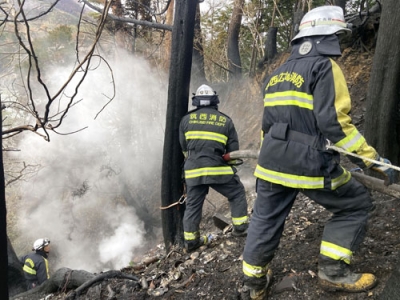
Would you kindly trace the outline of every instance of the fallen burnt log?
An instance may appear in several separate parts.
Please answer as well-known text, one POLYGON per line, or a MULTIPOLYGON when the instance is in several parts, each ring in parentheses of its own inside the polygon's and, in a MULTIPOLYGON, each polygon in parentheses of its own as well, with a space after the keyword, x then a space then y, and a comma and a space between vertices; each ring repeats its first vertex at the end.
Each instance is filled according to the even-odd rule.
POLYGON ((360 173, 355 172, 351 172, 352 176, 357 180, 363 184, 368 188, 387 195, 400 199, 400 185, 396 184, 394 184, 387 186, 384 185, 384 181, 377 178, 360 173))
POLYGON ((65 299, 70 299, 68 300, 76 299, 88 289, 92 286, 102 281, 113 278, 118 278, 129 279, 138 282, 139 280, 137 277, 132 275, 113 270, 98 274, 98 275, 82 270, 72 270, 68 268, 61 268, 56 271, 52 277, 41 285, 28 291, 17 295, 12 298, 12 300, 38 300, 44 298, 46 295, 59 292, 67 292, 72 290, 65 299))
POLYGON ((31 300, 40 299, 49 294, 64 290, 74 289, 80 286, 89 280, 94 279, 95 275, 89 272, 82 270, 72 270, 68 268, 60 268, 52 275, 50 279, 44 282, 43 284, 25 292, 17 295, 12 298, 12 300, 31 300))
POLYGON ((64 299, 69 300, 77 299, 85 290, 89 288, 93 285, 101 281, 112 278, 127 279, 129 279, 137 282, 140 280, 136 276, 128 274, 123 273, 119 271, 112 270, 100 274, 96 276, 88 281, 84 283, 72 292, 64 299))

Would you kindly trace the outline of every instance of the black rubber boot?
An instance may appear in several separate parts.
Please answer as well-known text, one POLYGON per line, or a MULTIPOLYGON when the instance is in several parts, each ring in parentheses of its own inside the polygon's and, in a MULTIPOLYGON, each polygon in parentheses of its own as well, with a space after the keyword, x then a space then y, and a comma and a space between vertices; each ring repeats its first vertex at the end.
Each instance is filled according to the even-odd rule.
POLYGON ((206 236, 201 236, 200 238, 193 241, 187 242, 185 242, 185 247, 188 252, 194 251, 200 247, 209 243, 209 239, 208 236, 204 235, 206 236))
POLYGON ((247 236, 248 224, 247 222, 247 224, 243 224, 238 226, 233 226, 232 235, 236 237, 243 237, 247 236))
POLYGON ((262 300, 267 299, 267 289, 271 281, 272 275, 272 270, 270 269, 268 269, 266 279, 267 277, 267 282, 264 288, 262 289, 256 290, 258 289, 250 289, 250 298, 253 300, 262 300))
POLYGON ((244 285, 246 286, 246 290, 249 291, 250 295, 250 299, 255 300, 262 300, 267 299, 267 290, 272 280, 272 278, 273 274, 271 269, 267 269, 267 275, 259 278, 249 277, 245 276, 244 279, 244 285))

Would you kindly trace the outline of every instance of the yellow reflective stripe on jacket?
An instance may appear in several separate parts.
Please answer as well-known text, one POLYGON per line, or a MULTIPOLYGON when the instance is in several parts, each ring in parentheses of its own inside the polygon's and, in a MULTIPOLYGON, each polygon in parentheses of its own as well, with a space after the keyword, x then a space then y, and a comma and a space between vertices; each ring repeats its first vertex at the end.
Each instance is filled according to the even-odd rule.
POLYGON ((184 239, 188 241, 195 240, 199 238, 200 234, 197 230, 196 232, 184 232, 184 239))
POLYGON ((351 176, 350 172, 349 172, 343 168, 342 168, 344 172, 343 173, 343 174, 336 178, 333 178, 331 181, 331 189, 334 190, 348 182, 351 178, 351 176))
POLYGON ((50 278, 49 271, 48 261, 45 257, 44 259, 46 268, 46 274, 48 280, 50 278))
POLYGON ((246 276, 251 277, 255 277, 259 278, 267 275, 267 269, 268 265, 264 266, 265 267, 258 266, 254 266, 249 264, 244 261, 243 262, 243 272, 246 276))
POLYGON ((32 269, 34 268, 34 261, 33 263, 32 259, 29 258, 25 260, 25 263, 23 267, 23 271, 24 271, 29 274, 34 275, 36 275, 36 270, 32 269), (28 263, 29 265, 29 266, 27 265, 28 263))
POLYGON ((322 241, 321 243, 320 254, 326 256, 335 260, 342 260, 349 265, 353 254, 351 250, 326 241, 322 241))
POLYGON ((342 148, 350 152, 357 151, 365 141, 365 139, 359 132, 356 128, 353 131, 343 139, 334 145, 342 148))
POLYGON ((189 170, 185 170, 185 177, 186 179, 199 177, 204 176, 226 175, 232 175, 234 174, 233 169, 229 166, 225 166, 221 167, 208 167, 195 169, 189 170))
MULTIPOLYGON (((340 68, 334 60, 330 59, 332 67, 332 72, 334 79, 335 98, 334 103, 338 121, 346 137, 340 141, 335 143, 336 146, 343 148, 350 152, 356 152, 358 155, 372 159, 375 159, 378 154, 374 148, 368 145, 364 138, 361 135, 351 121, 351 117, 347 114, 351 111, 351 102, 345 78, 340 68)), ((364 164, 368 167, 372 164, 371 162, 364 160, 364 164)))
POLYGON ((291 91, 287 91, 285 92, 281 92, 269 93, 265 94, 264 101, 264 107, 271 106, 290 106, 288 105, 296 106, 312 110, 313 108, 313 96, 303 92, 291 91))
POLYGON ((285 186, 295 188, 313 189, 324 188, 324 177, 315 177, 295 175, 286 173, 278 172, 264 168, 259 165, 258 164, 255 170, 254 175, 258 178, 271 182, 285 186))
POLYGON ((208 131, 189 131, 185 133, 186 140, 194 139, 209 140, 216 141, 226 145, 228 138, 227 136, 222 134, 208 131))
POLYGON ((242 216, 244 217, 235 217, 237 218, 232 217, 232 221, 233 225, 240 225, 248 223, 248 217, 246 216, 242 216))

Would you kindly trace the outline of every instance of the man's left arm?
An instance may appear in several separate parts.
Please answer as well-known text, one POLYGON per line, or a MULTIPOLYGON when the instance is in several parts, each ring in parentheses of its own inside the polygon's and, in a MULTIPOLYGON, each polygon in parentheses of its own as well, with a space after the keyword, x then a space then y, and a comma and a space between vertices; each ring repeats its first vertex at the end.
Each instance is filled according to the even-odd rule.
MULTIPOLYGON (((345 149, 345 150, 370 159, 376 159, 379 155, 374 148, 369 145, 363 136, 353 124, 349 114, 351 107, 351 100, 346 81, 342 71, 338 65, 330 58, 321 68, 320 77, 314 91, 314 114, 317 120, 321 133, 338 147, 345 149)), ((359 160, 355 161, 361 168, 370 167, 372 163, 367 160, 359 160)))

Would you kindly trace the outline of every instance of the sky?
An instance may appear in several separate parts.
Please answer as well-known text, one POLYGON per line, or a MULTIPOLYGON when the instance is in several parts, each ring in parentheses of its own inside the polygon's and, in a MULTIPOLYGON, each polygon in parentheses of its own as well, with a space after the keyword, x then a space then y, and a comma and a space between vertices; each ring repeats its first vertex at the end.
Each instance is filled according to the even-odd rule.
MULTIPOLYGON (((46 142, 35 134, 25 133, 14 158, 30 163, 40 164, 40 171, 28 181, 21 183, 21 208, 18 212, 19 244, 23 241, 31 245, 36 238, 47 237, 51 242, 50 264, 53 270, 64 267, 95 272, 126 267, 137 255, 142 254, 149 239, 145 232, 144 224, 134 207, 128 204, 121 195, 126 186, 135 201, 151 209, 159 206, 159 198, 155 197, 160 185, 162 153, 167 95, 167 85, 166 76, 153 70, 145 61, 119 51, 117 59, 108 61, 113 69, 117 94, 114 100, 93 120, 108 100, 104 95, 112 95, 112 77, 103 63, 86 78, 78 98, 83 100, 71 109, 60 132, 74 131, 89 126, 84 131, 70 135, 56 135, 52 132, 50 142, 46 142)), ((54 70, 52 77, 52 92, 68 76, 71 68, 54 70)), ((71 88, 67 93, 73 93, 71 88)))

